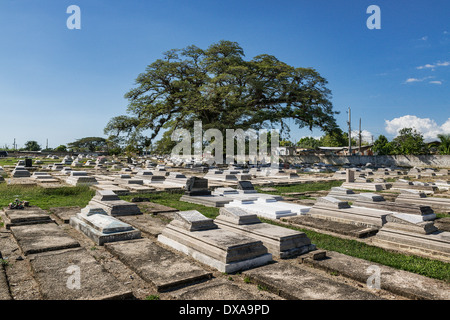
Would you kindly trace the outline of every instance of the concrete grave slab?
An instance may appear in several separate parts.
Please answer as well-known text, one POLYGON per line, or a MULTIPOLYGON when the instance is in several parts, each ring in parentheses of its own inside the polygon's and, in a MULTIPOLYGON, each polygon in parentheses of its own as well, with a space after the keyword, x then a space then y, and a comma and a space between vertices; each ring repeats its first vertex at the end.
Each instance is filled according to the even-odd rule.
POLYGON ((227 208, 232 207, 237 207, 249 212, 257 215, 263 217, 271 219, 280 219, 281 217, 294 216, 298 214, 294 212, 289 208, 278 208, 275 206, 270 206, 265 203, 262 203, 250 200, 234 200, 224 206, 227 208))
POLYGON ((363 226, 355 225, 357 224, 344 223, 327 219, 317 218, 313 216, 295 216, 293 217, 282 218, 281 220, 295 226, 303 228, 310 229, 321 232, 326 232, 334 234, 339 234, 359 238, 364 238, 376 234, 379 228, 363 226))
POLYGON ((356 207, 349 206, 347 202, 336 199, 327 196, 319 198, 309 212, 310 215, 316 218, 325 219, 346 223, 369 227, 380 228, 386 221, 386 216, 392 214, 392 212, 370 208, 356 207))
MULTIPOLYGON (((217 279, 217 278, 209 281, 178 290, 171 293, 172 297, 178 300, 223 300, 224 298, 234 300, 261 300, 261 295, 256 295, 245 290, 227 280, 217 279)), ((276 296, 272 294, 270 297, 272 300, 276 296)))
POLYGON ((178 209, 166 206, 160 204, 147 201, 144 201, 139 203, 139 205, 141 209, 144 213, 150 214, 154 214, 167 213, 180 211, 178 209))
POLYGON ((118 219, 127 223, 131 225, 135 228, 139 230, 143 233, 149 235, 153 237, 157 237, 159 235, 169 222, 157 217, 155 217, 149 214, 142 214, 144 215, 122 216, 118 217, 118 219))
POLYGON ((123 242, 109 243, 105 244, 105 248, 139 275, 143 279, 156 287, 158 291, 165 291, 177 287, 194 283, 211 278, 212 274, 179 255, 161 247, 149 239, 145 238, 141 239, 123 242))
POLYGON ((316 260, 310 260, 306 262, 316 268, 335 272, 360 282, 366 285, 367 280, 370 275, 367 271, 372 266, 380 267, 380 288, 392 292, 411 299, 422 300, 450 300, 450 285, 444 281, 434 279, 417 274, 379 264, 369 261, 357 258, 331 251, 327 251, 327 255, 328 259, 316 260))
POLYGON ((49 209, 50 213, 54 214, 56 217, 60 219, 63 223, 68 224, 70 220, 71 217, 76 215, 81 209, 81 207, 75 206, 71 207, 53 207, 49 209))
POLYGON ((52 223, 54 221, 50 217, 48 213, 38 207, 25 207, 22 209, 10 209, 6 207, 3 210, 6 218, 4 222, 6 228, 9 229, 13 226, 29 225, 34 224, 48 223, 52 223))
POLYGON ((105 271, 104 267, 98 262, 83 248, 71 249, 55 251, 34 255, 30 257, 30 264, 40 288, 43 299, 48 300, 93 300, 126 299, 133 298, 132 291, 125 286, 111 274, 105 271), (71 280, 79 275, 79 283, 71 280))
POLYGON ((396 202, 386 201, 383 196, 371 193, 361 193, 353 204, 354 207, 362 207, 371 208, 393 212, 400 213, 411 214, 432 217, 430 216, 436 217, 433 211, 430 206, 408 203, 408 204, 396 202))
MULTIPOLYGON (((6 276, 5 271, 2 265, 0 265, 0 301, 8 300, 12 300, 11 294, 10 294, 8 282, 6 276)), ((0 253, 0 258, 2 257, 0 253)))
POLYGON ((130 194, 130 190, 116 185, 110 184, 99 184, 93 186, 94 189, 102 191, 111 191, 117 194, 118 195, 126 195, 130 194))
POLYGON ((295 266, 285 261, 279 261, 279 262, 242 272, 253 281, 269 288, 269 290, 277 292, 280 296, 286 299, 299 300, 381 300, 378 296, 368 291, 356 288, 346 284, 334 281, 327 277, 319 275, 299 266, 295 266))
POLYGON ((44 223, 46 224, 41 224, 17 226, 13 226, 10 228, 12 233, 25 255, 31 254, 77 247, 81 245, 65 233, 62 228, 55 223, 44 223))

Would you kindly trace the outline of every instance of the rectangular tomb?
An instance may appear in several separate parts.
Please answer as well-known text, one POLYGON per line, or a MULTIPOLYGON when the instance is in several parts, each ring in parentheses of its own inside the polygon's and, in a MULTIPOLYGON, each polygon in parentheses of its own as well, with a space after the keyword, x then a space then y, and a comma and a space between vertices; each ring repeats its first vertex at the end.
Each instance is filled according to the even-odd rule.
POLYGON ((270 206, 265 202, 259 202, 252 200, 234 200, 225 205, 226 208, 233 207, 238 207, 250 213, 252 213, 265 218, 274 219, 279 219, 283 217, 294 216, 298 214, 290 209, 292 208, 286 208, 274 206, 270 206))
POLYGON ((6 228, 9 229, 13 226, 30 225, 34 224, 49 223, 53 222, 48 213, 38 207, 25 207, 22 209, 14 209, 4 208, 5 219, 4 223, 6 228))
POLYGON ((17 226, 13 226, 10 228, 12 233, 25 255, 50 251, 59 250, 70 248, 79 247, 80 245, 77 241, 72 238, 59 226, 55 223, 47 223, 43 224, 25 225, 17 226))
POLYGON ((103 209, 107 214, 112 216, 131 215, 142 214, 137 204, 131 203, 120 199, 117 194, 112 191, 106 190, 97 190, 96 194, 88 204, 94 207, 99 207, 103 209))
POLYGON ((263 242, 263 244, 273 256, 280 258, 286 258, 305 253, 315 249, 315 245, 311 244, 311 240, 307 237, 305 233, 274 225, 263 223, 258 219, 256 215, 236 207, 230 207, 228 208, 221 208, 219 216, 214 221, 220 228, 230 230, 234 232, 242 234, 263 242))
POLYGON ((140 238, 141 234, 140 231, 132 227, 132 226, 113 217, 108 215, 103 209, 90 206, 87 206, 81 210, 81 212, 76 214, 76 216, 70 219, 70 225, 76 229, 82 232, 97 244, 102 246, 106 243, 140 238))
POLYGON ((193 262, 180 255, 162 247, 150 239, 144 238, 136 240, 110 243, 105 244, 105 248, 136 273, 144 280, 154 285, 158 291, 162 292, 176 287, 188 285, 211 278, 212 274, 208 272, 193 262))
POLYGON ((210 219, 205 217, 197 211, 185 211, 176 213, 176 218, 170 222, 158 237, 158 241, 186 254, 201 262, 210 266, 222 272, 230 273, 259 266, 267 263, 272 260, 272 256, 263 245, 262 241, 257 240, 219 227, 210 219))
POLYGON ((353 207, 348 204, 348 202, 344 201, 328 196, 324 197, 320 197, 316 202, 309 212, 312 217, 356 225, 379 228, 386 222, 386 216, 390 215, 393 213, 383 210, 360 207, 353 207))
POLYGON ((129 299, 133 298, 132 291, 127 286, 117 279, 110 273, 105 271, 104 267, 91 255, 83 248, 71 249, 48 252, 33 256, 30 260, 30 265, 39 286, 39 290, 44 300, 92 300, 129 299), (80 281, 76 281, 78 275, 80 281))

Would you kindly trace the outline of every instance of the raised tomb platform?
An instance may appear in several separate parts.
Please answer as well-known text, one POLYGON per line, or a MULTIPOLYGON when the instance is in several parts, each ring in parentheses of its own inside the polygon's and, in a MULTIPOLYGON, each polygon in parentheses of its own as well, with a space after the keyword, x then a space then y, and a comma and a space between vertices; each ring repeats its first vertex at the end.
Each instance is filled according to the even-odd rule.
POLYGON ((226 208, 221 208, 219 216, 214 221, 220 228, 225 229, 262 241, 264 245, 273 256, 280 258, 287 258, 302 254, 316 249, 315 245, 311 244, 311 240, 307 237, 305 233, 274 225, 263 223, 259 220, 256 214, 250 213, 238 207, 230 207, 226 208))
POLYGON ((113 216, 133 215, 137 215, 142 214, 137 204, 128 202, 120 199, 117 194, 112 191, 106 190, 97 190, 95 195, 89 203, 88 205, 94 207, 103 209, 108 215, 113 216))
POLYGON ((395 200, 396 203, 408 205, 411 204, 421 205, 425 205, 430 206, 434 210, 440 212, 450 212, 450 198, 428 197, 424 192, 417 190, 402 190, 395 200))
POLYGON ((73 217, 70 218, 70 225, 83 233, 96 243, 98 245, 103 245, 106 243, 126 240, 137 239, 141 237, 141 232, 128 224, 108 215, 103 209, 94 207, 88 205, 73 217))
POLYGON ((412 214, 401 214, 395 213, 387 217, 387 223, 378 231, 373 240, 374 244, 392 249, 440 260, 450 263, 450 232, 440 230, 434 225, 434 221, 423 220, 421 216, 412 214))
POLYGON ((309 211, 309 215, 313 217, 323 219, 345 223, 374 228, 380 228, 386 221, 386 217, 393 213, 382 210, 370 208, 358 207, 351 207, 347 201, 343 201, 329 196, 324 197, 320 197, 309 211))
POLYGON ((224 205, 225 209, 226 208, 236 207, 261 217, 272 219, 279 219, 285 217, 294 216, 298 215, 297 212, 293 212, 291 208, 279 206, 277 201, 275 199, 247 200, 242 200, 236 199, 224 205), (272 201, 274 205, 269 205, 272 201))
POLYGON ((260 266, 265 264, 272 260, 272 256, 262 242, 250 237, 246 236, 221 228, 210 219, 204 216, 196 210, 177 212, 174 219, 166 227, 158 237, 158 241, 190 256, 197 260, 222 272, 231 273, 260 266))
POLYGON ((427 220, 432 220, 436 218, 436 216, 434 212, 430 206, 423 205, 417 204, 392 202, 390 201, 386 201, 383 196, 371 193, 362 193, 358 195, 357 201, 353 202, 353 207, 362 207, 383 210, 390 212, 403 213, 419 215, 423 217, 427 220))
POLYGON ((90 186, 98 184, 98 183, 97 179, 93 176, 88 176, 87 172, 85 171, 71 171, 69 177, 64 181, 68 184, 75 186, 90 186))
POLYGON ((213 195, 211 191, 208 188, 208 179, 193 176, 187 180, 185 188, 185 193, 181 196, 180 201, 183 201, 191 203, 200 204, 205 206, 216 207, 222 207, 233 200, 230 198, 217 195, 213 195))

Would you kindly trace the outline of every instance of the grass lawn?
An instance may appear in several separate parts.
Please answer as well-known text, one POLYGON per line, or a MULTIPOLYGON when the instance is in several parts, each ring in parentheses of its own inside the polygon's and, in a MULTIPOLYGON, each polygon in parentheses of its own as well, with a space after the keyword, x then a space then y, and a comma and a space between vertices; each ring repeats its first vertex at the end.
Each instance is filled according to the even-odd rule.
MULTIPOLYGON (((25 158, 16 158, 7 157, 3 158, 0 158, 0 166, 10 165, 15 166, 18 162, 20 160, 25 160, 25 158)), ((41 160, 44 164, 57 163, 59 159, 41 158, 32 158, 32 162, 34 165, 34 161, 37 160, 41 160)))
POLYGON ((8 185, 5 183, 0 183, 0 205, 2 208, 7 206, 17 198, 21 200, 29 201, 31 206, 37 206, 45 210, 47 210, 52 207, 78 206, 85 207, 95 194, 95 191, 86 186, 78 187, 43 188, 39 186, 8 185))

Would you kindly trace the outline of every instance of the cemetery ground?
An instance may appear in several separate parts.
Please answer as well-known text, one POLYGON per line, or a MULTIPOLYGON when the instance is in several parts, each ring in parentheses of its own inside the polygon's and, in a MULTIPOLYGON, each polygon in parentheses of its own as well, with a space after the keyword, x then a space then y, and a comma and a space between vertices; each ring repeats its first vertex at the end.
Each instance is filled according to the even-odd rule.
MULTIPOLYGON (((279 300, 340 299, 361 300, 384 299, 393 300, 416 299, 449 300, 450 264, 442 261, 388 250, 372 245, 370 237, 357 237, 346 235, 345 230, 336 233, 336 223, 331 227, 311 225, 307 220, 294 222, 287 219, 276 220, 261 218, 263 222, 304 232, 319 249, 292 259, 277 259, 264 266, 230 274, 222 273, 187 256, 179 253, 157 241, 157 236, 172 219, 175 211, 197 210, 207 217, 214 219, 219 215, 219 208, 180 201, 181 191, 162 191, 124 195, 119 197, 126 201, 137 203, 142 212, 143 216, 124 216, 119 219, 141 230, 141 239, 113 243, 102 246, 97 245, 89 238, 68 224, 69 218, 87 205, 96 192, 91 187, 65 186, 46 188, 41 186, 0 183, 0 204, 3 209, 16 197, 27 200, 30 204, 45 211, 63 233, 60 239, 70 239, 67 245, 59 242, 59 250, 44 248, 37 254, 23 252, 27 245, 27 235, 17 238, 4 224, 4 215, 0 215, 0 250, 1 256, 0 289, 0 299, 29 300, 58 299, 94 299, 185 300, 226 300, 230 299, 253 300, 279 300), (82 264, 95 277, 101 273, 102 288, 98 286, 99 278, 91 279, 83 276, 83 293, 76 292, 73 297, 67 296, 67 291, 60 291, 55 282, 65 282, 58 287, 65 286, 67 260, 82 264), (366 282, 369 276, 367 269, 374 265, 381 268, 381 289, 369 289, 366 282), (156 262, 162 257, 168 260, 177 272, 156 262), (327 259, 320 259, 317 254, 326 251, 327 259), (154 261, 150 266, 143 264, 144 259, 154 261)), ((283 195, 287 201, 297 201, 312 204, 318 198, 326 195, 331 188, 341 185, 342 181, 329 180, 307 183, 284 185, 258 186, 257 190, 265 193, 283 195)), ((438 213, 438 217, 449 217, 448 213, 438 213)))

